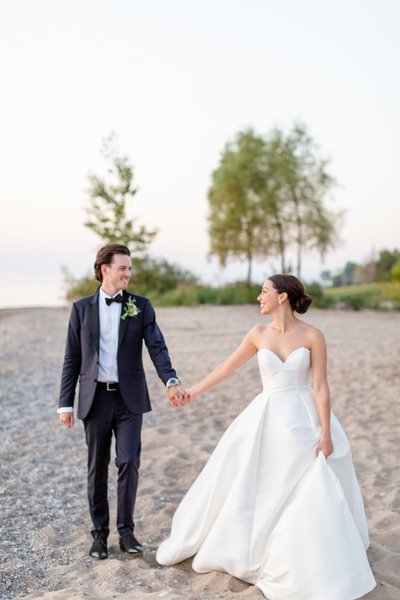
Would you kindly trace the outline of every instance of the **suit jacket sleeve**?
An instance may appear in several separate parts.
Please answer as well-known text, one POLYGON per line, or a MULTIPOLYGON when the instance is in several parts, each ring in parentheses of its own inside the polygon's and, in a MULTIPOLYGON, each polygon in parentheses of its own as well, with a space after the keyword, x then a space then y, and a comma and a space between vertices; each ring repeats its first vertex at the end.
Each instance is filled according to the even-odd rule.
POLYGON ((177 376, 175 371, 172 367, 167 347, 162 333, 156 322, 155 312, 150 302, 147 301, 144 308, 143 321, 143 336, 152 361, 161 380, 162 380, 165 385, 169 378, 177 376))
POLYGON ((61 385, 59 403, 59 407, 74 406, 75 390, 81 367, 81 345, 80 336, 81 324, 77 306, 73 304, 69 322, 65 349, 65 353, 61 381, 61 385))

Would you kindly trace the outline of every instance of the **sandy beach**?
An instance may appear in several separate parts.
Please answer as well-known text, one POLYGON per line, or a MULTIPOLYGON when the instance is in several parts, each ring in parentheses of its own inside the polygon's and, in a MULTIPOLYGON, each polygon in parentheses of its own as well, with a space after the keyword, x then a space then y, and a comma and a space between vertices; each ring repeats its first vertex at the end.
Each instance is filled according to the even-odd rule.
MULTIPOLYGON (((225 428, 261 389, 256 358, 248 362, 240 372, 184 409, 169 408, 163 387, 145 351, 148 383, 154 411, 145 415, 139 490, 135 513, 136 533, 146 549, 144 558, 133 559, 120 552, 115 528, 116 468, 111 460, 109 490, 113 528, 109 540, 109 561, 97 561, 88 556, 90 524, 86 496, 86 450, 82 424, 79 420, 72 432, 63 428, 56 413, 61 369, 69 309, 19 309, 0 311, 1 385, 0 592, 0 599, 7 600, 19 597, 67 600, 124 598, 149 600, 158 598, 196 600, 232 599, 261 600, 263 596, 259 590, 224 573, 197 574, 192 570, 190 560, 170 568, 159 567, 154 559, 158 544, 168 535, 171 518, 178 503, 203 466, 225 428)), ((325 331, 329 350, 329 378, 333 407, 351 442, 355 466, 366 506, 371 542, 368 555, 378 585, 365 600, 400 600, 400 402, 400 313, 329 311, 312 309, 303 318, 325 331)), ((184 384, 189 386, 229 354, 253 325, 263 321, 256 306, 224 307, 203 306, 194 308, 164 308, 157 311, 159 323, 165 335, 174 365, 184 384)))

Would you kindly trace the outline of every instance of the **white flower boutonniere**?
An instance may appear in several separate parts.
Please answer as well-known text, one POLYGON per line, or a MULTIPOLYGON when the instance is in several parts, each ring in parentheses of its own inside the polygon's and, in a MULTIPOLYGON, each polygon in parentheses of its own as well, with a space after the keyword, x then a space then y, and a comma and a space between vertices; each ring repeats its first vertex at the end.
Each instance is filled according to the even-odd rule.
POLYGON ((121 317, 122 320, 125 320, 128 316, 129 318, 133 317, 137 317, 141 310, 135 305, 136 299, 130 296, 127 303, 125 303, 124 307, 125 311, 123 315, 121 317))

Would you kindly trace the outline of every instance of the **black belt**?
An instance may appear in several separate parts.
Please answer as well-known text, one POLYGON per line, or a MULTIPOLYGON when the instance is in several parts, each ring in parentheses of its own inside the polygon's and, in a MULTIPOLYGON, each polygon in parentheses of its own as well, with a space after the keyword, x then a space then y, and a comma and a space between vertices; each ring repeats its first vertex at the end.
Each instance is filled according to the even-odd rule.
POLYGON ((105 390, 109 392, 114 392, 119 390, 119 383, 117 382, 102 382, 98 381, 97 383, 97 387, 98 386, 105 390))

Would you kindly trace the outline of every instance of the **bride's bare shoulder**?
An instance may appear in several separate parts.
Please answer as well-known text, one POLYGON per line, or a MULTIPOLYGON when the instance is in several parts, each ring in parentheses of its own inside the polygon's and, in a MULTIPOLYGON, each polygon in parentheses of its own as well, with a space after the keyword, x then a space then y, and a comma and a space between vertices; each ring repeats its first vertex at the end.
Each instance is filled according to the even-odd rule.
POLYGON ((320 342, 325 341, 325 337, 323 332, 321 330, 314 326, 303 322, 305 326, 305 330, 308 338, 310 342, 320 342))
POLYGON ((249 334, 254 342, 256 342, 261 338, 265 336, 265 335, 268 331, 270 327, 270 325, 261 325, 261 324, 254 327, 250 330, 249 334))

